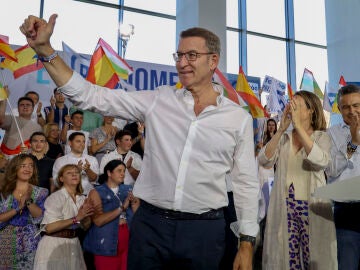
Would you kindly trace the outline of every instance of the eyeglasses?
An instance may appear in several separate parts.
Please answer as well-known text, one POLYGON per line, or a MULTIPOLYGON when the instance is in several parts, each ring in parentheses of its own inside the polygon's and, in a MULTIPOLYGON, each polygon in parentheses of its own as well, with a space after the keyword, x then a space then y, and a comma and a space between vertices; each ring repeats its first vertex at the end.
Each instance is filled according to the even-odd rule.
POLYGON ((195 61, 202 55, 208 55, 215 54, 212 52, 202 53, 192 51, 183 53, 179 52, 173 53, 173 57, 176 62, 179 62, 184 55, 187 60, 188 61, 195 61))

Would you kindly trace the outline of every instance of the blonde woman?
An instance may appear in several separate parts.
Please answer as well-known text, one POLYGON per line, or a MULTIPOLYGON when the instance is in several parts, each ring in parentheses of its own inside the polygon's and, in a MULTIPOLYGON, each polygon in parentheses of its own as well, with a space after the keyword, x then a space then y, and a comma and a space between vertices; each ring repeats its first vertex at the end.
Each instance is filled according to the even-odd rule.
POLYGON ((39 243, 35 258, 34 269, 57 269, 61 270, 66 269, 86 269, 80 242, 78 238, 79 231, 89 220, 89 216, 93 214, 93 210, 92 206, 85 198, 82 194, 83 192, 81 182, 81 173, 77 166, 73 164, 67 164, 60 169, 57 179, 60 189, 49 196, 45 202, 45 209, 44 218, 42 222, 44 232, 43 237, 39 243))
POLYGON ((59 127, 57 123, 49 123, 44 126, 44 131, 46 138, 48 142, 49 148, 46 154, 49 158, 56 159, 64 155, 64 151, 62 146, 59 142, 59 138, 60 132, 59 127))

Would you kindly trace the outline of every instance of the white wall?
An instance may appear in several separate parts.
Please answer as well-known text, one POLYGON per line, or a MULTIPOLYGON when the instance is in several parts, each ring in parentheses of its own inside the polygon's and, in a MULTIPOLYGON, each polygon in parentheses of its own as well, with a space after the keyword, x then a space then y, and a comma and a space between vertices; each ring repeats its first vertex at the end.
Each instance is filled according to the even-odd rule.
POLYGON ((330 85, 337 85, 341 75, 343 75, 346 81, 360 82, 360 26, 360 0, 325 0, 326 14, 328 57, 329 81, 330 85))

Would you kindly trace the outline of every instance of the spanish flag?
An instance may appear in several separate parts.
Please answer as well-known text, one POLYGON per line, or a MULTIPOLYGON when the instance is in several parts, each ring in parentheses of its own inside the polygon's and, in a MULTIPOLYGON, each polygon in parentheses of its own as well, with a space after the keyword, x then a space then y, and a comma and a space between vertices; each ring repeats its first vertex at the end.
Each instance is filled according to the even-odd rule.
POLYGON ((8 43, 8 37, 6 36, 0 35, 0 56, 6 57, 5 58, 16 62, 17 60, 14 50, 12 49, 8 43))
POLYGON ((0 67, 5 68, 6 68, 12 71, 15 79, 19 78, 19 77, 31 72, 41 69, 43 67, 42 63, 37 61, 37 56, 34 50, 28 45, 25 45, 15 50, 15 54, 18 60, 17 62, 7 59, 5 59, 1 64, 0 62, 0 67))
POLYGON ((240 96, 247 104, 249 106, 249 110, 253 118, 256 118, 269 117, 268 113, 266 111, 263 107, 261 103, 256 96, 252 90, 248 83, 245 75, 241 66, 240 65, 239 73, 236 86, 236 90, 237 92, 240 96))

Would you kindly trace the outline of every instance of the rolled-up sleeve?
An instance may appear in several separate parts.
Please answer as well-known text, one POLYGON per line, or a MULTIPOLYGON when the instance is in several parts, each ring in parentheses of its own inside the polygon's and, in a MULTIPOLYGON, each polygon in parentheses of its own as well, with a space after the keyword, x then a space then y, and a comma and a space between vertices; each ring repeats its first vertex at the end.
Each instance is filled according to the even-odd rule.
POLYGON ((331 159, 330 152, 331 146, 331 142, 330 138, 326 133, 322 132, 318 139, 314 140, 313 146, 310 152, 306 158, 307 161, 311 163, 312 167, 316 170, 323 170, 328 167, 329 163, 331 159))

